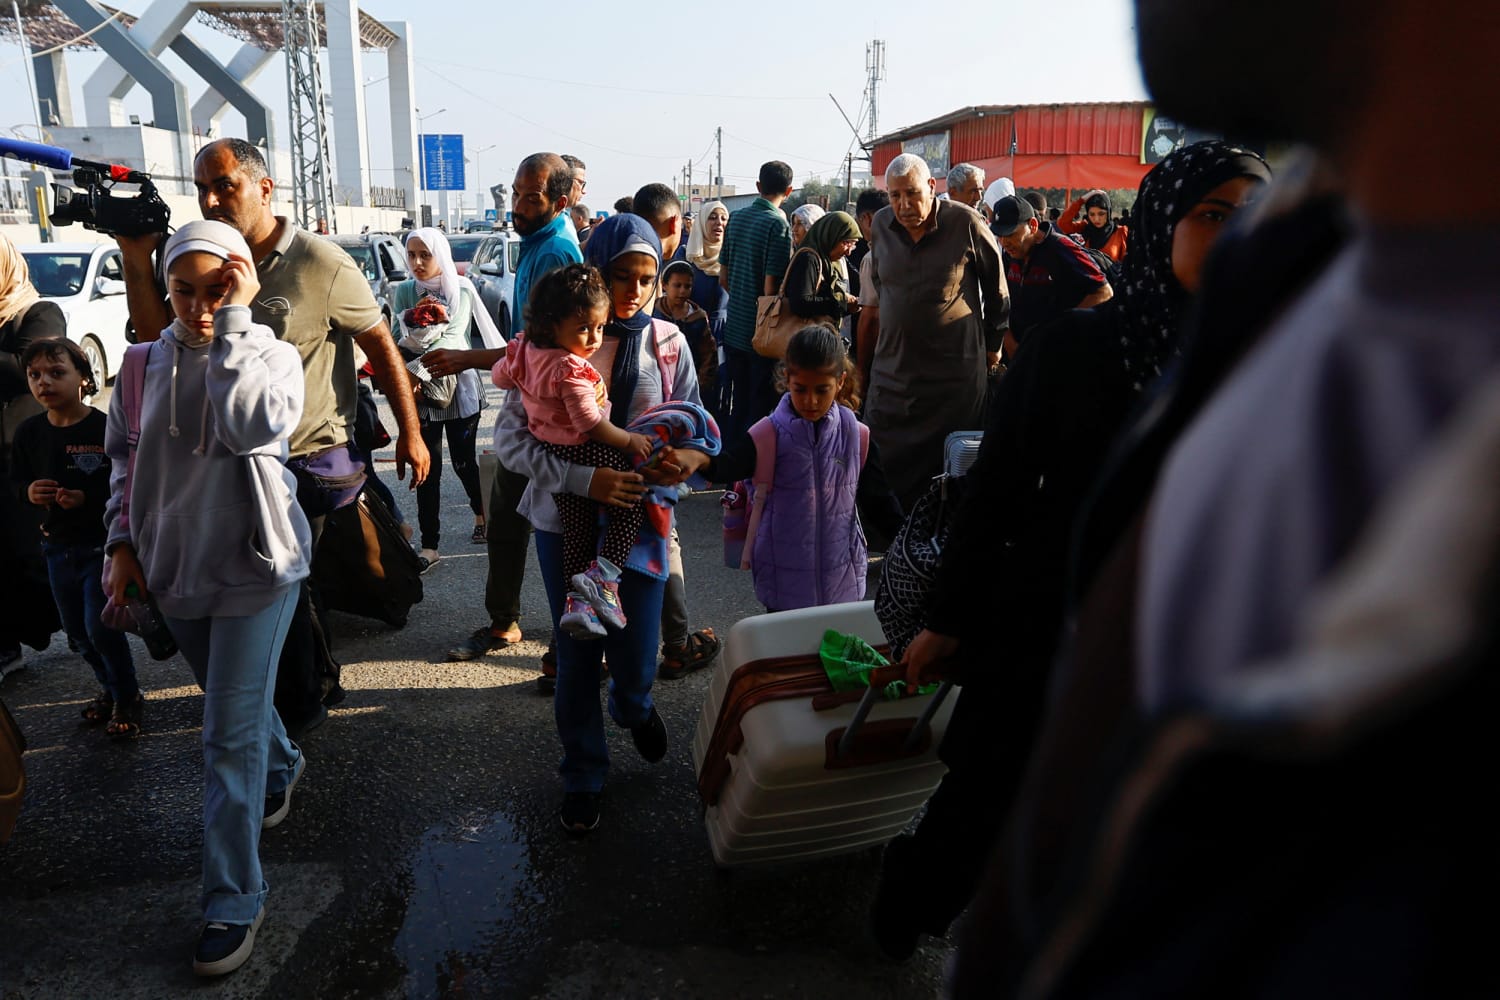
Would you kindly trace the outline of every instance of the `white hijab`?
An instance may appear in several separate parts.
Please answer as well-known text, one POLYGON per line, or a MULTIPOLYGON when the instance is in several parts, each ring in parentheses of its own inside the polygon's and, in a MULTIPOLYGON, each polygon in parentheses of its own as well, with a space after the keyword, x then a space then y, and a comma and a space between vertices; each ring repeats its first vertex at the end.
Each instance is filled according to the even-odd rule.
MULTIPOLYGON (((421 241, 431 253, 439 268, 438 274, 432 279, 414 278, 417 286, 424 292, 444 303, 452 312, 465 288, 471 294, 471 312, 487 348, 494 349, 504 346, 505 340, 496 327, 473 283, 465 276, 460 276, 453 261, 451 249, 445 234, 435 227, 422 227, 411 230, 406 239, 408 243, 413 239, 421 241)), ((436 339, 435 333, 430 339, 436 339)))

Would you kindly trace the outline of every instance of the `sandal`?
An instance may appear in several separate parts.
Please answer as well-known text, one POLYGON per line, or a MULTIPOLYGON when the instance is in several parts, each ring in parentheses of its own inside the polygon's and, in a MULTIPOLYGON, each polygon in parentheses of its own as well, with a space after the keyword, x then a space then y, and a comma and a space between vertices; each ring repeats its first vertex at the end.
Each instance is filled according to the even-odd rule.
POLYGON ((441 558, 437 551, 432 549, 421 549, 418 555, 420 567, 419 574, 426 574, 431 568, 439 562, 441 558))
POLYGON ((114 699, 106 690, 101 689, 98 694, 83 707, 81 714, 84 720, 91 725, 98 725, 108 722, 112 715, 114 708, 114 699))
POLYGON ((136 698, 129 702, 116 704, 112 716, 106 729, 106 733, 111 739, 118 740, 134 739, 140 735, 143 712, 144 698, 139 692, 136 698))
POLYGON ((710 627, 690 633, 685 642, 679 645, 663 645, 663 660, 658 668, 658 676, 667 680, 679 679, 689 673, 707 666, 718 656, 721 644, 710 627))

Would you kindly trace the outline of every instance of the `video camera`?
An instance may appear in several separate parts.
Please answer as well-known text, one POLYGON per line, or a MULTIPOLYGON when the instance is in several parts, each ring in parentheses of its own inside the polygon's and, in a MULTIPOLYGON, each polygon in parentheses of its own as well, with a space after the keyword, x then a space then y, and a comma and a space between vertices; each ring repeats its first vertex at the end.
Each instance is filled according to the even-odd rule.
POLYGON ((88 228, 105 234, 129 237, 167 232, 171 211, 160 196, 148 173, 121 166, 74 158, 70 151, 60 147, 0 137, 0 155, 72 173, 76 188, 53 183, 54 206, 50 220, 59 227, 77 222, 88 228), (112 188, 120 183, 139 186, 135 196, 113 195, 112 188))

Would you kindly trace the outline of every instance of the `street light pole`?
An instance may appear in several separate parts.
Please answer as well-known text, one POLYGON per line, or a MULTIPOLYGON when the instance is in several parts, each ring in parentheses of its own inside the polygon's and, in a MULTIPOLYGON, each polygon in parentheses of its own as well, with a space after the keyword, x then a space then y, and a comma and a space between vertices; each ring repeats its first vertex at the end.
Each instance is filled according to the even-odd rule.
POLYGON ((477 198, 476 206, 481 221, 484 217, 483 196, 484 190, 482 182, 482 154, 497 147, 497 144, 491 144, 475 150, 475 182, 477 198))
POLYGON ((427 192, 425 185, 426 181, 425 158, 423 123, 426 119, 445 113, 446 107, 424 115, 420 114, 420 108, 414 107, 414 111, 419 112, 416 116, 418 127, 419 161, 418 165, 419 177, 419 203, 417 207, 418 217, 420 223, 421 208, 427 192))

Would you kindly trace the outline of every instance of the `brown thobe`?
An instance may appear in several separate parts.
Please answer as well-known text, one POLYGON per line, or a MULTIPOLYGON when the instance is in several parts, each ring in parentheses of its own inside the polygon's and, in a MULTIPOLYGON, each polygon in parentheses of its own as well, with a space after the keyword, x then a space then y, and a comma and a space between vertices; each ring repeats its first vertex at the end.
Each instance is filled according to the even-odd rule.
POLYGON ((908 511, 932 477, 941 472, 943 439, 953 431, 981 429, 988 369, 986 351, 999 351, 1009 307, 1009 297, 998 245, 979 214, 952 201, 938 200, 921 239, 915 243, 888 206, 874 216, 870 246, 880 310, 880 331, 872 366, 865 419, 880 450, 892 488, 908 511))

